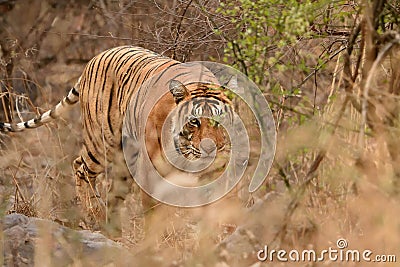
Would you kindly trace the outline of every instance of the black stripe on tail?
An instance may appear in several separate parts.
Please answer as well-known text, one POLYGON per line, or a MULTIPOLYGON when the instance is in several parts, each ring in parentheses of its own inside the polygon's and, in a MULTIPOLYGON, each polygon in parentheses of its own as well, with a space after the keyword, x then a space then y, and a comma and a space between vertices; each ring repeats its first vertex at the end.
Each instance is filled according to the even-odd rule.
POLYGON ((69 107, 79 102, 79 92, 75 87, 79 86, 80 78, 78 82, 59 103, 49 110, 33 119, 17 123, 9 124, 11 123, 0 122, 0 132, 17 132, 22 131, 25 129, 29 129, 36 128, 52 120, 56 119, 69 107))

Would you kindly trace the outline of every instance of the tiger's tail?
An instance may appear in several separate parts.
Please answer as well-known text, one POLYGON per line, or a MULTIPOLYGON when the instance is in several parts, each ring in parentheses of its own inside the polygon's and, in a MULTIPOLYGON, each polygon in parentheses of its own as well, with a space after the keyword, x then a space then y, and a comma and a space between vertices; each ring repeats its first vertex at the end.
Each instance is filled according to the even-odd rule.
POLYGON ((28 129, 36 128, 44 124, 56 119, 61 115, 65 113, 68 109, 79 101, 79 88, 80 78, 75 85, 63 99, 56 105, 51 109, 36 117, 30 120, 17 123, 10 123, 0 122, 0 132, 18 132, 23 130, 28 129))

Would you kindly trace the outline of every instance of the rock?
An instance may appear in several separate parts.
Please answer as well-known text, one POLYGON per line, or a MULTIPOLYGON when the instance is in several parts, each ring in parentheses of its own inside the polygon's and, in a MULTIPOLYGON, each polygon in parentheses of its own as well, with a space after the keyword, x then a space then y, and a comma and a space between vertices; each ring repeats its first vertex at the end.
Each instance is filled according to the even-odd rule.
POLYGON ((92 232, 86 230, 78 231, 67 228, 51 221, 27 216, 15 213, 5 216, 2 220, 3 229, 4 259, 4 266, 65 266, 69 265, 78 266, 132 266, 133 255, 126 249, 117 243, 107 238, 101 234, 92 232))

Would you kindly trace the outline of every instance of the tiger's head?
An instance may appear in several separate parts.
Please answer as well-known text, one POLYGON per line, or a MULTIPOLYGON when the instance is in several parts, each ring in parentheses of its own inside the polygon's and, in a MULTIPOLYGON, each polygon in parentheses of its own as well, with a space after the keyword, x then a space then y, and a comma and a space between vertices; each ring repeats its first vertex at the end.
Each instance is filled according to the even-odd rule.
POLYGON ((176 80, 172 80, 169 85, 169 90, 174 98, 178 115, 173 118, 171 130, 176 151, 189 160, 195 160, 199 158, 209 157, 213 157, 219 153, 229 151, 230 147, 229 137, 225 129, 221 124, 221 120, 228 121, 233 121, 233 116, 232 103, 225 93, 222 87, 217 85, 196 82, 185 85, 176 80))
POLYGON ((190 166, 208 166, 197 173, 201 177, 209 177, 216 170, 223 170, 229 156, 231 147, 230 139, 226 130, 222 125, 234 119, 233 106, 223 86, 210 83, 195 82, 183 83, 176 80, 167 81, 169 92, 161 97, 152 108, 146 126, 145 134, 146 144, 146 150, 153 165, 163 177, 179 169, 186 172, 190 166), (202 158, 205 160, 197 161, 202 158), (210 164, 203 163, 210 162, 210 164))

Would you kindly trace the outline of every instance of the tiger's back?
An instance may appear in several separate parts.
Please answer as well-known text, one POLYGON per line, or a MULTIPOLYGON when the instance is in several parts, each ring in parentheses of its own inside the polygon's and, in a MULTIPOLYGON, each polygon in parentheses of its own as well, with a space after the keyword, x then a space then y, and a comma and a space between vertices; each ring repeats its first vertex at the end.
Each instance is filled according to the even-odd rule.
POLYGON ((81 77, 80 84, 80 97, 81 113, 84 131, 83 132, 84 144, 81 156, 83 166, 81 171, 87 172, 82 174, 93 178, 103 171, 107 161, 112 161, 114 155, 121 145, 121 131, 124 115, 132 96, 148 78, 170 67, 180 63, 169 58, 161 56, 153 52, 139 47, 124 46, 114 48, 106 51, 100 54, 91 60, 86 67, 81 77))

